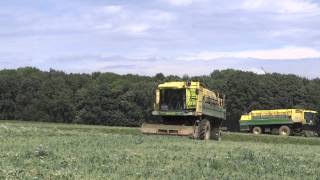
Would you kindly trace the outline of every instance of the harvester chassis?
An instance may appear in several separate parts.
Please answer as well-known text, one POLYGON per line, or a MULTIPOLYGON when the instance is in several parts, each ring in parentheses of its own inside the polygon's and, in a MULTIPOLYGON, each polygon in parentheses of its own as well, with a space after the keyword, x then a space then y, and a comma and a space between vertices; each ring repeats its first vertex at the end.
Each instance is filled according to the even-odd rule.
POLYGON ((320 128, 317 126, 306 125, 302 125, 298 123, 294 123, 292 124, 272 125, 259 125, 249 126, 249 131, 255 134, 260 134, 269 132, 274 135, 302 135, 308 137, 314 134, 315 132, 319 137, 320 135, 320 128))

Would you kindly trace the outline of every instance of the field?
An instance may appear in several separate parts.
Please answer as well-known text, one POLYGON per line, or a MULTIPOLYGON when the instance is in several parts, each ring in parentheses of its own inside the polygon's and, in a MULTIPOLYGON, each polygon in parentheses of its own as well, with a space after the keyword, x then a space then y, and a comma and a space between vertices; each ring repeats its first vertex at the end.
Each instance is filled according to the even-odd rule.
POLYGON ((257 136, 235 133, 224 133, 222 142, 193 140, 186 137, 141 135, 137 128, 129 128, 58 124, 0 121, 0 179, 261 179, 320 179, 320 139, 316 138, 292 137, 280 137, 268 135, 257 136))

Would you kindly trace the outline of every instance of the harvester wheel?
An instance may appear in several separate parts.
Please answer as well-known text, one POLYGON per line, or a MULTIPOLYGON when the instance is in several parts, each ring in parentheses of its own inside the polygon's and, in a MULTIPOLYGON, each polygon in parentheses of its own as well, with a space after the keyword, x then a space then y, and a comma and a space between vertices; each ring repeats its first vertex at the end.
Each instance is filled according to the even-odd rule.
POLYGON ((212 130, 212 136, 214 140, 220 141, 221 139, 221 132, 220 128, 216 127, 215 126, 212 130))
POLYGON ((280 127, 279 130, 279 135, 284 136, 289 136, 291 132, 291 130, 288 126, 284 125, 280 127))
POLYGON ((206 119, 204 119, 200 121, 199 130, 199 139, 202 140, 209 140, 210 138, 210 134, 211 130, 210 121, 206 119))
POLYGON ((258 126, 256 126, 252 128, 252 133, 255 134, 262 134, 262 128, 258 126))

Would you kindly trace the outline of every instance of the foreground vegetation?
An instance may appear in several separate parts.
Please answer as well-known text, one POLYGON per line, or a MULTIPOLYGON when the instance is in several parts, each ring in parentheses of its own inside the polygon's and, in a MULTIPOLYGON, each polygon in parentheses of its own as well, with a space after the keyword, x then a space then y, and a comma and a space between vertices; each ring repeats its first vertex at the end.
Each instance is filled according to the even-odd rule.
POLYGON ((235 133, 223 133, 223 141, 198 141, 183 137, 165 136, 154 136, 142 135, 137 128, 127 128, 61 124, 39 123, 30 123, 6 121, 0 121, 0 179, 302 179, 320 179, 320 173, 318 169, 320 165, 320 139, 316 138, 292 137, 287 138, 268 135, 257 136, 235 133))
POLYGON ((112 73, 72 74, 67 74, 63 72, 52 70, 48 72, 44 72, 34 68, 21 68, 16 70, 0 70, 0 119, 11 119, 40 121, 118 126, 132 126, 139 127, 144 121, 152 120, 151 113, 153 106, 154 90, 157 84, 167 81, 172 81, 176 80, 181 81, 190 80, 201 81, 207 88, 226 94, 227 116, 228 121, 224 125, 230 130, 235 131, 239 131, 238 122, 241 114, 256 109, 299 108, 304 108, 316 110, 320 111, 320 79, 306 79, 294 75, 268 74, 259 75, 254 73, 231 70, 215 71, 208 75, 193 77, 189 77, 165 76, 160 73, 153 77, 134 75, 120 75, 112 73))

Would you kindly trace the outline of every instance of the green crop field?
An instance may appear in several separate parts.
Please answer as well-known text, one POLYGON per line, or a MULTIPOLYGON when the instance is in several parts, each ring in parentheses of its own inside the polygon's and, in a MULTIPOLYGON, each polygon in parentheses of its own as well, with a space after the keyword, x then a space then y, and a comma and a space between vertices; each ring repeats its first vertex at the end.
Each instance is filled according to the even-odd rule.
POLYGON ((137 128, 129 128, 58 124, 0 121, 0 179, 320 179, 320 139, 316 138, 292 137, 280 137, 268 135, 255 136, 251 135, 234 133, 224 133, 222 142, 193 140, 185 137, 141 135, 137 128))

